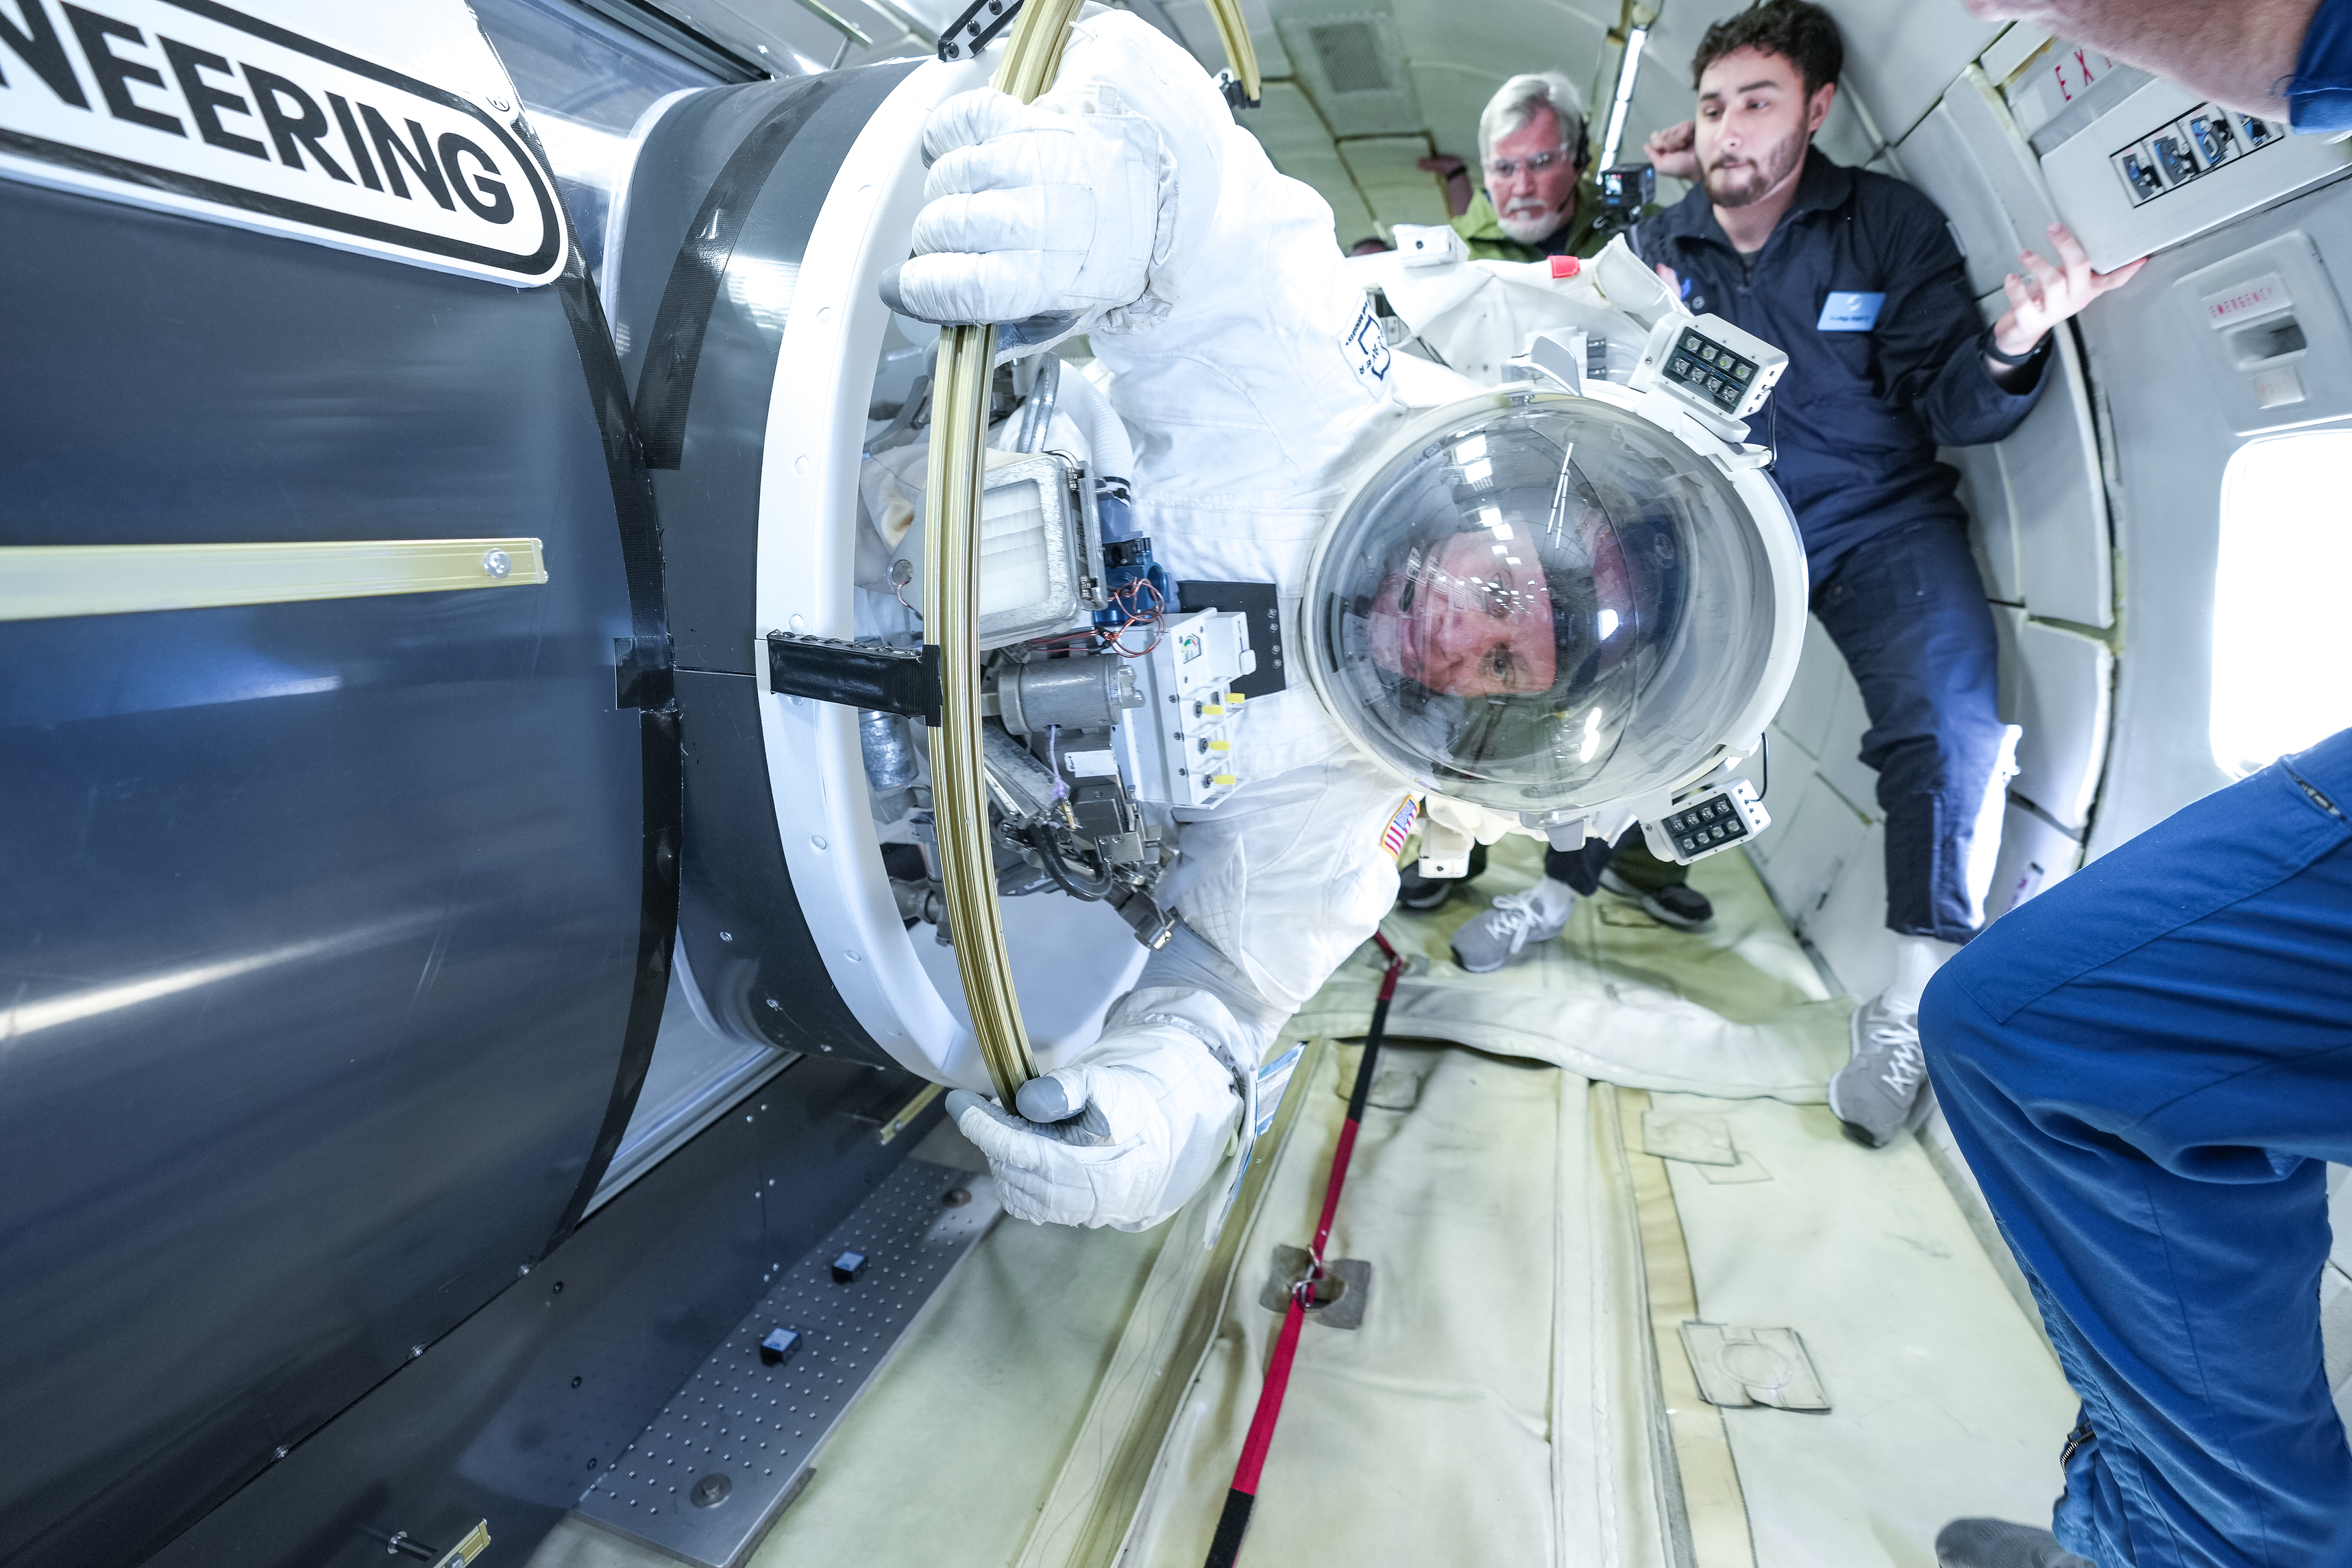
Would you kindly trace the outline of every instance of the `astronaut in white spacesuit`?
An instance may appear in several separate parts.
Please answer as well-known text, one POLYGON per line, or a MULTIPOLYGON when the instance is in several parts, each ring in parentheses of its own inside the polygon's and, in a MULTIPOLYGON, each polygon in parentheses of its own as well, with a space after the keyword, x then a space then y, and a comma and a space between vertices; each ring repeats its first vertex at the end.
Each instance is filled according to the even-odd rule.
MULTIPOLYGON (((1560 805, 1605 773, 1645 683, 1660 679, 1705 520, 1660 521, 1651 479, 1670 440, 1633 415, 1580 400, 1509 398, 1422 361, 1393 359, 1361 288, 1346 274, 1328 205, 1309 187, 1278 174, 1192 57, 1129 14, 1097 11, 1076 25, 1055 87, 1031 107, 986 89, 948 100, 925 125, 930 172, 910 258, 884 279, 884 299, 902 314, 940 323, 1000 322, 1000 352, 1036 353, 1081 331, 1112 377, 1108 395, 1135 439, 1135 521, 1174 577, 1273 582, 1316 680, 1248 703, 1237 743, 1251 781, 1213 810, 1182 814, 1181 861, 1155 891, 1183 923, 1108 1015, 1099 1041, 1023 1089, 1012 1109, 957 1090, 949 1111, 991 1162, 1011 1212, 1035 1220, 1140 1230, 1171 1215, 1214 1171, 1276 1031, 1373 931, 1396 896, 1398 843, 1420 797, 1489 840, 1516 817, 1493 806, 1560 805)), ((1693 458, 1682 493, 1723 484, 1693 458)))

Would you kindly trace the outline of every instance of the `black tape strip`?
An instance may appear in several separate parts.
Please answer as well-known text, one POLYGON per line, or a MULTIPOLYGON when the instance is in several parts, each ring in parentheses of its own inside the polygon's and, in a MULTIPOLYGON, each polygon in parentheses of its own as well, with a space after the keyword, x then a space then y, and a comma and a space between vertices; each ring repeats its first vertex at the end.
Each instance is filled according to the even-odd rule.
POLYGON ((1205 1560, 1205 1568, 1234 1568, 1255 1503, 1255 1495, 1235 1489, 1230 1489, 1205 1560))
POLYGON ((602 441, 618 528, 633 633, 622 669, 640 710, 642 818, 640 919, 633 991, 616 1074, 604 1121, 574 1193, 540 1255, 551 1251, 573 1231, 606 1173, 633 1114, 651 1061, 668 989, 679 905, 679 866, 684 822, 682 729, 674 697, 674 668, 666 615, 660 526, 652 479, 646 466, 623 372, 598 295, 575 238, 556 289, 566 313, 602 441))
POLYGON ((778 105, 768 120, 749 134, 730 155, 701 203, 667 280, 654 319, 636 392, 635 411, 648 468, 677 469, 681 466, 688 409, 705 333, 742 226, 784 151, 814 114, 840 88, 847 72, 807 79, 807 85, 778 105))

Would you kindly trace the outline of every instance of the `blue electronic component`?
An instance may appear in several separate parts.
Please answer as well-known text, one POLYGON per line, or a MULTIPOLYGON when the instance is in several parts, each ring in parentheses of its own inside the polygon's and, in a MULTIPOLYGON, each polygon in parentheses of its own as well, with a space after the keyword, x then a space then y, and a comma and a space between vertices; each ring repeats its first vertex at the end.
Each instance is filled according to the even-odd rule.
POLYGON ((1181 608, 1174 581, 1152 555, 1150 537, 1137 536, 1117 542, 1109 542, 1107 522, 1104 552, 1105 586, 1111 605, 1094 614, 1096 629, 1115 635, 1134 621, 1157 621, 1175 615, 1181 608))

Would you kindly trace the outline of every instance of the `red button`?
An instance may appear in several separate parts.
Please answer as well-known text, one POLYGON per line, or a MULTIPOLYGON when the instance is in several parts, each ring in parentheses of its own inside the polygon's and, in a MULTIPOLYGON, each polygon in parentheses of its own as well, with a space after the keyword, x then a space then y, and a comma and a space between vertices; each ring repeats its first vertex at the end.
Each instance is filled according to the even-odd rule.
POLYGON ((1580 269, 1580 262, 1576 257, 1561 255, 1551 257, 1549 260, 1550 277, 1555 279, 1572 278, 1578 275, 1580 269))

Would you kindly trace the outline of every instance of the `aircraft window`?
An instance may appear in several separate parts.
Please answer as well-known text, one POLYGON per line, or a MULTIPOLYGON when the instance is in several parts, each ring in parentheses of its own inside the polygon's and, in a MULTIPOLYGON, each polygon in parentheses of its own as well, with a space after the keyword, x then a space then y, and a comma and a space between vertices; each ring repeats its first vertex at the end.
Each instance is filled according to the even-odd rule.
POLYGON ((629 171, 629 133, 646 107, 676 89, 719 85, 725 79, 563 0, 475 0, 473 9, 511 77, 558 178, 559 186, 577 227, 591 273, 601 268, 607 217, 614 193, 629 171))
POLYGON ((2303 431, 2250 443, 2232 456, 2223 478, 2214 605, 2210 739, 2214 758, 2225 770, 2242 776, 2352 724, 2352 625, 2343 609, 2352 587, 2352 530, 2344 526, 2341 481, 2352 466, 2352 429, 2303 431))

